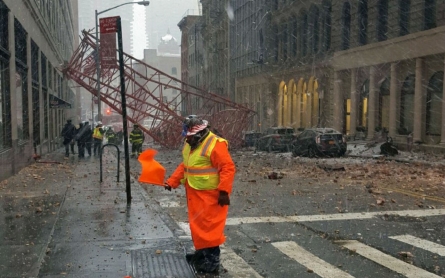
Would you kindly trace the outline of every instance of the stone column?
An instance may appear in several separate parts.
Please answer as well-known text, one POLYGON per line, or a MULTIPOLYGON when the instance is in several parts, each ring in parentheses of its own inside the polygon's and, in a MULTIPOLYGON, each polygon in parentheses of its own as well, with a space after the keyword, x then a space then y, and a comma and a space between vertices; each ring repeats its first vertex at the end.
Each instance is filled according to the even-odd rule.
POLYGON ((344 118, 343 112, 344 106, 343 99, 341 91, 342 84, 342 81, 339 76, 339 72, 338 71, 334 71, 334 76, 333 80, 334 84, 333 91, 333 117, 331 120, 334 128, 340 132, 344 132, 343 128, 344 118))
MULTIPOLYGON (((291 119, 292 125, 294 128, 298 128, 299 126, 299 117, 298 113, 300 112, 299 109, 297 109, 298 102, 297 97, 300 96, 296 93, 298 92, 292 88, 292 94, 291 92, 292 98, 291 107, 292 113, 292 117, 291 119)), ((295 86, 297 85, 292 85, 295 86)))
POLYGON ((351 79, 351 87, 350 96, 351 100, 350 121, 350 134, 353 139, 356 133, 356 129, 358 122, 358 106, 359 96, 357 88, 357 69, 353 69, 350 71, 351 79))
POLYGON ((367 140, 372 140, 373 138, 375 133, 377 108, 377 93, 375 73, 375 67, 371 65, 370 69, 369 86, 368 108, 368 117, 367 136, 367 140))
POLYGON ((414 107, 414 119, 413 138, 413 142, 422 141, 422 129, 423 125, 422 108, 424 102, 423 97, 423 59, 421 58, 417 58, 416 61, 415 84, 414 107))
POLYGON ((391 65, 390 88, 390 100, 389 123, 389 136, 394 138, 397 134, 397 117, 399 109, 398 110, 399 91, 399 87, 398 76, 397 72, 398 68, 396 63, 392 63, 391 65))
POLYGON ((309 92, 311 93, 307 94, 306 112, 306 127, 311 128, 314 126, 312 120, 313 102, 313 92, 309 92))
POLYGON ((294 85, 292 82, 291 87, 288 87, 287 92, 287 121, 286 126, 290 126, 289 127, 293 126, 293 122, 292 119, 294 111, 293 112, 292 106, 294 94, 293 93, 293 89, 294 85))
MULTIPOLYGON (((441 122, 441 139, 440 143, 441 145, 445 145, 445 86, 443 86, 442 99, 442 105, 441 122)), ((444 81, 445 79, 445 56, 444 58, 444 81)))
POLYGON ((280 91, 278 97, 278 109, 277 122, 277 126, 281 126, 283 123, 283 106, 284 92, 284 88, 280 88, 280 91))

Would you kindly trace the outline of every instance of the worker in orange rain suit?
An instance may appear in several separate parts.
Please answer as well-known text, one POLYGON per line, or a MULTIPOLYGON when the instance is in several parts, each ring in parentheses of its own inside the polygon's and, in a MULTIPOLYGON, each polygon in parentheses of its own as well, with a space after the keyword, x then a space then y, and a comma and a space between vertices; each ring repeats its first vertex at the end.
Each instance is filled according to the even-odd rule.
POLYGON ((224 139, 217 136, 207 128, 208 122, 191 115, 184 122, 183 136, 187 137, 182 151, 183 161, 166 182, 165 189, 171 191, 171 188, 177 188, 181 183, 185 184, 187 200, 189 222, 194 246, 196 250, 194 254, 187 254, 186 258, 189 263, 194 265, 195 269, 201 273, 218 273, 220 262, 220 245, 225 242, 224 229, 230 203, 229 195, 231 192, 235 174, 235 166, 228 150, 228 142, 224 139))

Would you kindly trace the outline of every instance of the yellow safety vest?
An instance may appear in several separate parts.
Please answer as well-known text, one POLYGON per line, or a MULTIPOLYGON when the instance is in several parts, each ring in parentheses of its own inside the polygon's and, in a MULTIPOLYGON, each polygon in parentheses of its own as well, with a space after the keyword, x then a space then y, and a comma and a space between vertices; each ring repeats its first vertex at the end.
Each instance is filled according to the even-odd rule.
POLYGON ((192 152, 189 144, 185 144, 182 152, 184 165, 184 178, 183 183, 187 179, 189 186, 197 190, 208 190, 217 189, 219 182, 219 178, 218 169, 212 167, 210 156, 215 146, 217 141, 228 144, 227 140, 221 138, 210 132, 209 134, 199 146, 192 152))
POLYGON ((101 132, 100 133, 100 128, 98 127, 97 126, 94 130, 93 134, 93 138, 99 139, 102 140, 103 138, 103 136, 101 132))

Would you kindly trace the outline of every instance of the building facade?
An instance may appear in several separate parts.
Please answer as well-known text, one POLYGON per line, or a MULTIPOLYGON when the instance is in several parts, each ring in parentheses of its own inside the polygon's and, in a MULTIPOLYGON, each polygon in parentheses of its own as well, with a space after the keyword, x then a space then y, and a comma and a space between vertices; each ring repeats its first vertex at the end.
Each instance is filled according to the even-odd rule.
POLYGON ((33 153, 43 154, 59 147, 58 137, 66 119, 76 117, 78 110, 78 99, 70 84, 57 69, 65 61, 69 60, 78 43, 77 1, 13 0, 0 0, 0 15, 2 23, 0 27, 0 65, 1 69, 0 86, 0 181, 16 173, 22 168, 31 162, 33 153), (57 104, 69 106, 72 109, 61 109, 57 104))
POLYGON ((295 1, 278 0, 272 1, 250 1, 232 0, 230 4, 234 14, 230 29, 230 70, 235 89, 235 100, 250 106, 259 113, 251 128, 261 130, 266 126, 274 125, 300 127, 333 127, 354 137, 358 130, 364 130, 367 138, 372 139, 377 131, 387 131, 396 142, 405 142, 411 136, 413 141, 430 145, 445 144, 445 106, 443 100, 443 88, 445 48, 442 43, 445 30, 444 6, 442 2, 433 0, 413 1, 364 0, 354 1, 335 0, 295 1))

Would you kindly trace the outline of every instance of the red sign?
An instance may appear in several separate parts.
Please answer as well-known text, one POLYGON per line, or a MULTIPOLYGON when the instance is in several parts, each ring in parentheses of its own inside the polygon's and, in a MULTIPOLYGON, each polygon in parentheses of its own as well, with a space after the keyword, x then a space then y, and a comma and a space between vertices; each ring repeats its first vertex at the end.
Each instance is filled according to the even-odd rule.
POLYGON ((117 31, 117 18, 118 20, 119 16, 114 16, 116 17, 111 17, 103 18, 99 19, 100 27, 100 32, 101 34, 110 33, 116 33, 117 31))
POLYGON ((116 34, 114 33, 101 33, 100 36, 100 53, 101 67, 103 70, 110 67, 116 67, 117 65, 117 61, 116 56, 117 52, 116 43, 116 34))

